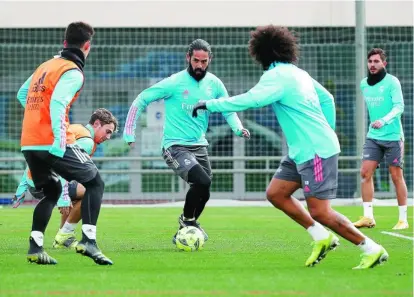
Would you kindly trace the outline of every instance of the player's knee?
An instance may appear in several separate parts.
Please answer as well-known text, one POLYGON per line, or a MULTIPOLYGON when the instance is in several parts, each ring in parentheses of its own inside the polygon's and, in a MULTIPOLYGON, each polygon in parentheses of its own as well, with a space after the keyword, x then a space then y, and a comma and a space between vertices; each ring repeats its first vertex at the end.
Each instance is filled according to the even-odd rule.
POLYGON ((366 181, 368 181, 372 178, 373 174, 372 170, 368 169, 370 168, 362 167, 360 170, 360 175, 363 182, 366 181))
POLYGON ((78 184, 76 190, 76 194, 78 199, 83 199, 83 198, 85 194, 86 189, 85 188, 82 184, 78 184))
MULTIPOLYGON (((267 200, 277 207, 281 202, 282 204, 282 198, 285 198, 287 195, 280 189, 279 189, 272 187, 269 186, 266 190, 266 194, 267 200)), ((289 196, 290 198, 290 195, 289 196)))
POLYGON ((68 192, 69 198, 73 201, 74 201, 78 199, 76 190, 78 183, 76 181, 72 181, 68 183, 68 192))
POLYGON ((201 187, 205 189, 205 191, 209 193, 211 185, 211 180, 210 175, 209 177, 206 173, 201 175, 200 175, 196 183, 197 185, 197 186, 201 187))
POLYGON ((205 203, 209 200, 210 196, 210 186, 208 186, 201 184, 191 184, 190 188, 191 187, 193 189, 197 196, 198 197, 200 198, 201 202, 205 203))
POLYGON ((89 189, 96 191, 100 191, 103 192, 105 187, 105 184, 101 177, 99 172, 97 172, 96 176, 91 180, 85 183, 83 183, 83 185, 87 191, 89 189))
POLYGON ((316 221, 320 222, 324 222, 327 215, 327 213, 325 209, 324 208, 312 207, 308 207, 308 210, 312 218, 316 221))
POLYGON ((46 199, 50 199, 56 201, 58 200, 60 196, 62 191, 62 187, 61 183, 59 179, 53 176, 49 181, 43 188, 43 192, 46 198, 46 199))
POLYGON ((272 201, 274 198, 274 190, 271 189, 271 187, 267 187, 266 192, 266 194, 267 200, 272 201))
POLYGON ((197 181, 190 183, 194 186, 201 190, 208 192, 210 192, 211 183, 211 179, 208 177, 203 177, 205 178, 200 178, 196 180, 197 181))
POLYGON ((193 185, 200 187, 205 188, 209 190, 211 186, 211 178, 204 170, 201 166, 202 165, 196 164, 198 165, 193 166, 188 173, 188 182, 193 185))

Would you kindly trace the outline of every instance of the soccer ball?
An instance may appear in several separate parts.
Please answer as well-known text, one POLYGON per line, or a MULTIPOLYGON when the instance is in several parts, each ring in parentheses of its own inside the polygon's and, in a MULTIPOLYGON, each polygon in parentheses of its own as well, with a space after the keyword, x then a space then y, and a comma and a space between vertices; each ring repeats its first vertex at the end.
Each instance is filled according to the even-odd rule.
POLYGON ((189 252, 196 251, 202 249, 202 248, 204 244, 204 236, 201 230, 195 227, 191 226, 187 226, 179 230, 177 235, 176 238, 176 244, 177 248, 183 251, 189 252))

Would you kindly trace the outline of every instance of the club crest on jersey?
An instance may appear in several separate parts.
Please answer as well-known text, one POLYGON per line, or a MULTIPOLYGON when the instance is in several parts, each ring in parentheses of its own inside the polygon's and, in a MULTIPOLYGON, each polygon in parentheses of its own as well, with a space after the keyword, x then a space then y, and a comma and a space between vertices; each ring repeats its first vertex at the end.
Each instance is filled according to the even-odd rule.
POLYGON ((183 99, 188 99, 189 95, 189 91, 187 89, 183 91, 182 95, 183 99))
POLYGON ((213 92, 212 87, 209 86, 208 88, 207 86, 206 93, 208 97, 212 97, 213 92))
POLYGON ((384 86, 380 86, 379 89, 379 90, 382 94, 384 90, 384 86))

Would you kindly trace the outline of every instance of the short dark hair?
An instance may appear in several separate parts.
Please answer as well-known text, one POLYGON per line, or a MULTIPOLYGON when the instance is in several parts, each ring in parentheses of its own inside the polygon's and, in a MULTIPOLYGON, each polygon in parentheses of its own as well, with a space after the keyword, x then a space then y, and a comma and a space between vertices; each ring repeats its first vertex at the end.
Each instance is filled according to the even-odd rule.
POLYGON ((68 47, 74 47, 79 48, 83 46, 86 42, 91 40, 95 32, 92 26, 84 22, 71 22, 67 27, 65 33, 65 38, 68 47))
POLYGON ((367 57, 368 60, 371 56, 378 54, 380 57, 382 61, 386 61, 387 58, 386 53, 383 49, 379 48, 373 48, 368 52, 367 57))
POLYGON ((299 57, 299 46, 297 37, 288 28, 274 25, 269 25, 265 26, 259 26, 253 31, 251 31, 251 36, 248 47, 251 57, 256 61, 263 66, 264 69, 268 69, 271 63, 276 62, 293 63, 297 61, 299 57))
POLYGON ((104 108, 100 108, 96 110, 95 110, 91 117, 89 121, 89 124, 93 125, 97 119, 98 120, 100 121, 102 125, 114 123, 114 132, 118 131, 117 130, 118 125, 118 121, 114 115, 108 110, 104 108))
POLYGON ((197 39, 190 43, 187 53, 188 53, 190 57, 193 55, 194 50, 202 50, 208 52, 208 54, 210 58, 212 57, 212 53, 210 44, 206 41, 202 39, 197 39))

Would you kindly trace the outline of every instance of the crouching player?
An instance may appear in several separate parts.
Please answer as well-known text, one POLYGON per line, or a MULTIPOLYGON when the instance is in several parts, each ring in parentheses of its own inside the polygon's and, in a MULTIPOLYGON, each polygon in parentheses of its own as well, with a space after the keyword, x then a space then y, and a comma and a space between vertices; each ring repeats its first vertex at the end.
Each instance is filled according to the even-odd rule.
MULTIPOLYGON (((75 230, 76 226, 81 219, 81 201, 85 194, 85 190, 84 186, 76 181, 67 181, 60 177, 63 190, 61 195, 57 203, 61 216, 60 228, 54 239, 53 247, 58 248, 74 248, 77 243, 75 235, 75 230)), ((75 124, 68 126, 75 136, 77 146, 91 156, 94 154, 98 145, 110 139, 113 133, 117 130, 118 122, 111 112, 103 108, 99 108, 93 113, 87 125, 75 124)), ((13 207, 16 208, 23 203, 28 191, 33 198, 40 200, 44 198, 43 190, 37 190, 34 185, 30 171, 27 166, 15 194, 13 207)), ((81 158, 85 156, 80 154, 81 158)))

